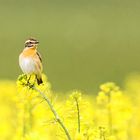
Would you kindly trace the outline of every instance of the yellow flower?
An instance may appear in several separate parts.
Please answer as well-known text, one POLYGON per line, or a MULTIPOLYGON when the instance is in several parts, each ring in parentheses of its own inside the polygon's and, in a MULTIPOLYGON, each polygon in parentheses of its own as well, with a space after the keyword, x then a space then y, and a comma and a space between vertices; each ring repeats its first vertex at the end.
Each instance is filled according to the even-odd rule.
POLYGON ((97 98, 96 97, 97 101, 97 104, 102 105, 102 104, 106 104, 108 102, 108 98, 104 92, 102 90, 100 93, 99 91, 97 98))
POLYGON ((103 92, 108 93, 113 90, 115 91, 119 90, 119 87, 114 84, 116 83, 111 82, 107 82, 109 83, 106 83, 100 86, 100 88, 103 92))
POLYGON ((75 138, 74 140, 84 140, 84 138, 83 134, 79 133, 76 133, 75 138))
POLYGON ((75 100, 75 98, 78 102, 79 101, 81 100, 81 92, 77 91, 74 91, 70 96, 70 98, 75 100))

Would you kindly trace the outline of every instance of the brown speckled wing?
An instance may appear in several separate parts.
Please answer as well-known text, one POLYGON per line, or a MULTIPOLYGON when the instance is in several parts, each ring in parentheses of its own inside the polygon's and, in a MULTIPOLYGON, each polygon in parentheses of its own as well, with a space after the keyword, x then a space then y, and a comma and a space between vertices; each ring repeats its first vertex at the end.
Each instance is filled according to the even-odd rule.
POLYGON ((42 58, 39 52, 36 52, 36 53, 38 56, 41 62, 42 62, 42 58))

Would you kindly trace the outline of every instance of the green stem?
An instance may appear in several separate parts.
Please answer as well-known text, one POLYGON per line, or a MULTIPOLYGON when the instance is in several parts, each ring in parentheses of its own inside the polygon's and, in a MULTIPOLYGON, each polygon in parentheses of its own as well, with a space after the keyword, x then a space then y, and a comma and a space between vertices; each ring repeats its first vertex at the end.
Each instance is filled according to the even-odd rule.
POLYGON ((101 140, 105 140, 106 139, 105 136, 105 132, 103 127, 99 127, 100 133, 100 138, 101 140))
POLYGON ((111 96, 109 92, 108 95, 108 102, 109 106, 108 111, 108 120, 109 124, 110 134, 112 134, 112 113, 110 104, 111 100, 111 96))
POLYGON ((77 109, 77 113, 78 125, 78 131, 80 134, 80 112, 78 100, 75 98, 76 105, 77 109))
POLYGON ((24 108, 23 121, 23 128, 22 133, 23 139, 25 137, 26 133, 26 128, 25 124, 26 126, 25 115, 25 106, 24 104, 24 108))
POLYGON ((26 134, 31 131, 31 130, 33 126, 33 120, 32 107, 30 102, 26 103, 24 103, 24 108, 23 121, 23 136, 24 138, 26 134), (29 116, 29 118, 26 117, 26 114, 30 115, 29 116))
POLYGON ((66 135, 68 140, 72 140, 71 139, 70 135, 67 129, 63 123, 59 116, 55 110, 49 99, 45 94, 35 87, 33 86, 32 88, 38 92, 39 92, 42 97, 48 104, 51 110, 55 117, 55 118, 60 125, 63 129, 66 135))

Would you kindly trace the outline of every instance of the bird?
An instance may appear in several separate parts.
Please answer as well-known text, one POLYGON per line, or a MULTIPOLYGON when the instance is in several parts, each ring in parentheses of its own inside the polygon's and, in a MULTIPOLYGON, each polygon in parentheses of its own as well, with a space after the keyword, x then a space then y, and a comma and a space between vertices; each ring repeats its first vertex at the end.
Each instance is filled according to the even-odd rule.
POLYGON ((32 74, 35 74, 38 86, 39 85, 43 83, 42 76, 42 72, 43 68, 42 63, 42 59, 40 54, 37 50, 37 45, 38 47, 39 41, 37 39, 33 38, 29 38, 29 39, 25 41, 25 47, 21 53, 20 52, 19 59, 19 65, 23 73, 27 75, 31 75, 30 76, 28 80, 29 83, 29 80, 32 74))

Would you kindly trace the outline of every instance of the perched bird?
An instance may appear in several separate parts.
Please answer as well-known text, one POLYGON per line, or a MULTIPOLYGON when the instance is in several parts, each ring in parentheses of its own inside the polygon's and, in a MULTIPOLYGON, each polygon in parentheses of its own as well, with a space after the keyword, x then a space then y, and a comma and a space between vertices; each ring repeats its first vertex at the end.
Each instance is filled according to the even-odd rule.
POLYGON ((37 47, 39 43, 36 39, 32 38, 30 38, 26 41, 25 42, 25 47, 22 52, 19 56, 19 63, 21 70, 22 68, 23 73, 28 74, 28 75, 35 74, 36 76, 37 81, 38 85, 42 83, 43 83, 42 78, 42 68, 43 70, 42 63, 42 59, 40 54, 37 50, 37 47))

